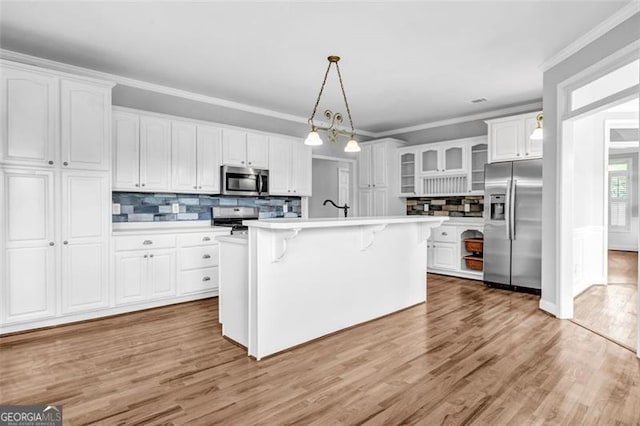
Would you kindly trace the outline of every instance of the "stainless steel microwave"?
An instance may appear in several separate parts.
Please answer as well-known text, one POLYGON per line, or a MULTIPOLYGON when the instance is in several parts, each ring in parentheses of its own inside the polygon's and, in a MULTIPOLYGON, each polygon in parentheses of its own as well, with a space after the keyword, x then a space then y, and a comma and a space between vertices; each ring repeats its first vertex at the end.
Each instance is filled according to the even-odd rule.
POLYGON ((263 196, 269 195, 269 174, 268 170, 250 168, 223 166, 221 168, 221 175, 222 195, 263 196))

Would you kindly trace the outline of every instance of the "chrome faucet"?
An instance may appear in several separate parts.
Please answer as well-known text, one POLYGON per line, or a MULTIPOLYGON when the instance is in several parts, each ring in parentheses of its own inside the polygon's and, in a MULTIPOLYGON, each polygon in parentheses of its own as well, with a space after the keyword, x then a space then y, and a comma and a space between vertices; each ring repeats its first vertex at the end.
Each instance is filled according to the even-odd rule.
POLYGON ((345 202, 345 205, 343 206, 339 206, 333 201, 328 199, 323 202, 323 206, 327 204, 328 203, 332 204, 335 207, 339 209, 343 209, 344 213, 344 217, 346 218, 348 214, 348 209, 350 208, 345 202))

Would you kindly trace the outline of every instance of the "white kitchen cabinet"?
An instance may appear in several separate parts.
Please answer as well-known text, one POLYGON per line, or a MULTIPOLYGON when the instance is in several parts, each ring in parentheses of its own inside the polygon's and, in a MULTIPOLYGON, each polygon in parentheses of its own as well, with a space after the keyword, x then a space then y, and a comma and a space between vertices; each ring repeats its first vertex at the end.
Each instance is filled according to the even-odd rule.
POLYGON ((387 203, 387 189, 383 188, 372 188, 370 189, 361 189, 359 192, 359 216, 388 216, 387 203))
POLYGON ((109 306, 109 280, 110 202, 109 173, 97 172, 64 171, 61 178, 62 220, 61 228, 62 290, 62 313, 69 313, 103 308, 109 306))
POLYGON ((413 196, 417 194, 416 169, 416 152, 414 148, 405 149, 407 148, 398 150, 398 154, 400 165, 399 169, 400 173, 400 194, 402 195, 413 196))
POLYGON ((455 270, 458 262, 457 247, 455 243, 446 243, 434 242, 432 246, 432 267, 436 269, 455 270))
POLYGON ((0 171, 1 180, 2 216, 3 251, 0 320, 5 324, 43 319, 56 316, 56 262, 58 254, 56 243, 54 191, 55 191, 54 172, 45 170, 29 170, 6 168, 0 171))
POLYGON ((193 192, 197 190, 197 129, 195 124, 175 121, 172 121, 172 153, 171 166, 172 170, 171 189, 176 192, 193 192))
POLYGON ((167 298, 175 296, 177 283, 176 268, 176 248, 169 249, 156 249, 115 252, 116 301, 117 305, 142 302, 162 298, 167 298))
POLYGON ((464 173, 466 170, 466 144, 450 143, 446 144, 440 144, 432 146, 427 145, 418 151, 421 166, 420 169, 422 175, 437 174, 464 173))
POLYGON ((358 156, 358 215, 365 216, 404 215, 406 211, 404 200, 400 199, 401 191, 400 170, 408 171, 406 167, 402 168, 397 159, 397 148, 401 146, 403 142, 390 138, 361 143, 361 150, 358 156))
POLYGON ((176 249, 162 249, 160 250, 155 250, 149 253, 147 271, 147 284, 149 288, 149 298, 152 299, 172 297, 176 295, 176 287, 177 283, 176 270, 176 249))
POLYGON ((269 168, 269 141, 266 135, 247 132, 241 130, 229 129, 222 130, 222 163, 226 165, 240 167, 248 167, 261 169, 265 169, 269 168))
POLYGON ((169 191, 171 171, 171 121, 153 116, 143 116, 125 111, 113 110, 113 190, 138 191, 169 191))
POLYGON ((2 72, 0 76, 2 87, 0 94, 0 122, 1 126, 0 159, 3 163, 12 164, 42 166, 54 166, 58 159, 57 147, 58 143, 57 125, 58 81, 56 77, 40 72, 14 68, 2 61, 2 72))
POLYGON ((511 161, 538 158, 542 157, 542 141, 534 141, 530 140, 530 136, 536 126, 536 122, 535 118, 538 113, 529 113, 510 117, 506 117, 485 121, 488 125, 489 147, 489 162, 511 161))
POLYGON ((171 122, 166 119, 148 116, 140 116, 140 168, 139 187, 144 190, 151 191, 165 191, 170 187, 171 169, 171 122))
POLYGON ((484 179, 485 181, 484 168, 488 161, 488 145, 486 140, 479 140, 478 142, 474 142, 470 145, 470 149, 469 153, 470 157, 470 183, 469 192, 480 194, 484 194, 484 179))
POLYGON ((191 123, 172 121, 172 130, 172 190, 177 192, 194 193, 210 193, 214 194, 220 192, 220 151, 221 129, 211 126, 197 126, 191 123))
POLYGON ((60 110, 61 160, 64 168, 96 170, 109 171, 110 165, 111 137, 110 133, 111 99, 111 88, 106 87, 80 81, 63 79, 60 83, 60 110))
POLYGON ((312 155, 310 147, 303 144, 302 141, 277 137, 271 137, 269 143, 269 161, 270 165, 269 174, 269 191, 270 195, 311 196, 311 167, 312 155))
POLYGON ((51 168, 61 165, 66 168, 108 171, 110 162, 110 144, 111 88, 113 84, 89 79, 75 79, 65 74, 7 61, 0 61, 2 69, 0 99, 0 163, 51 168))
POLYGON ((363 188, 384 187, 388 186, 388 162, 390 154, 387 142, 378 142, 374 143, 362 143, 358 161, 359 167, 359 186, 363 188))
POLYGON ((203 233, 195 233, 187 235, 183 235, 178 238, 179 250, 179 262, 180 266, 179 291, 181 295, 217 290, 219 283, 218 271, 219 253, 219 246, 213 234, 209 232, 203 233))
POLYGON ((221 154, 221 129, 213 126, 198 126, 197 131, 197 169, 196 180, 198 188, 198 192, 203 193, 215 194, 220 193, 220 176, 221 154))

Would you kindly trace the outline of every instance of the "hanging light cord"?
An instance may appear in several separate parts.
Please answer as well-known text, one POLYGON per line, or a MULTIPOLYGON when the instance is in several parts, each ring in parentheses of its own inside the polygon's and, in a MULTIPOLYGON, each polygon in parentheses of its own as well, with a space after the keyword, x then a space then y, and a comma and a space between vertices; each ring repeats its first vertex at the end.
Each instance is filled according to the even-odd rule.
POLYGON ((315 115, 324 89, 331 66, 332 62, 329 62, 329 64, 326 70, 322 84, 318 95, 317 100, 313 109, 313 111, 309 121, 313 129, 314 128, 315 130, 314 122, 313 124, 313 119, 315 115))
MULTIPOLYGON (((349 106, 347 100, 340 71, 338 62, 336 62, 336 67, 339 79, 341 89, 346 108, 347 114, 350 122, 351 130, 351 136, 353 139, 354 133, 354 128, 351 115, 349 106)), ((325 78, 326 80, 326 75, 325 78)))

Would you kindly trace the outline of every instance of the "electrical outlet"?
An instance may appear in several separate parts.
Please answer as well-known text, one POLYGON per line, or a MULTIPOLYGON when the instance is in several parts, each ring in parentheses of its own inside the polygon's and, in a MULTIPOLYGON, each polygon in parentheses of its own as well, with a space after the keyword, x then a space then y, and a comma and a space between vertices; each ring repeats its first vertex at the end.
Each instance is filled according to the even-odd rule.
POLYGON ((112 206, 112 214, 121 214, 121 205, 118 203, 113 203, 112 206))
POLYGON ((180 208, 179 203, 172 203, 171 205, 171 209, 172 213, 176 214, 180 212, 180 208))
POLYGON ((429 204, 424 204, 423 206, 423 210, 425 211, 429 211, 429 204))
POLYGON ((470 204, 464 204, 464 212, 470 212, 470 204))
POLYGON ((285 203, 283 206, 283 213, 287 213, 289 211, 289 207, 288 204, 285 203))

